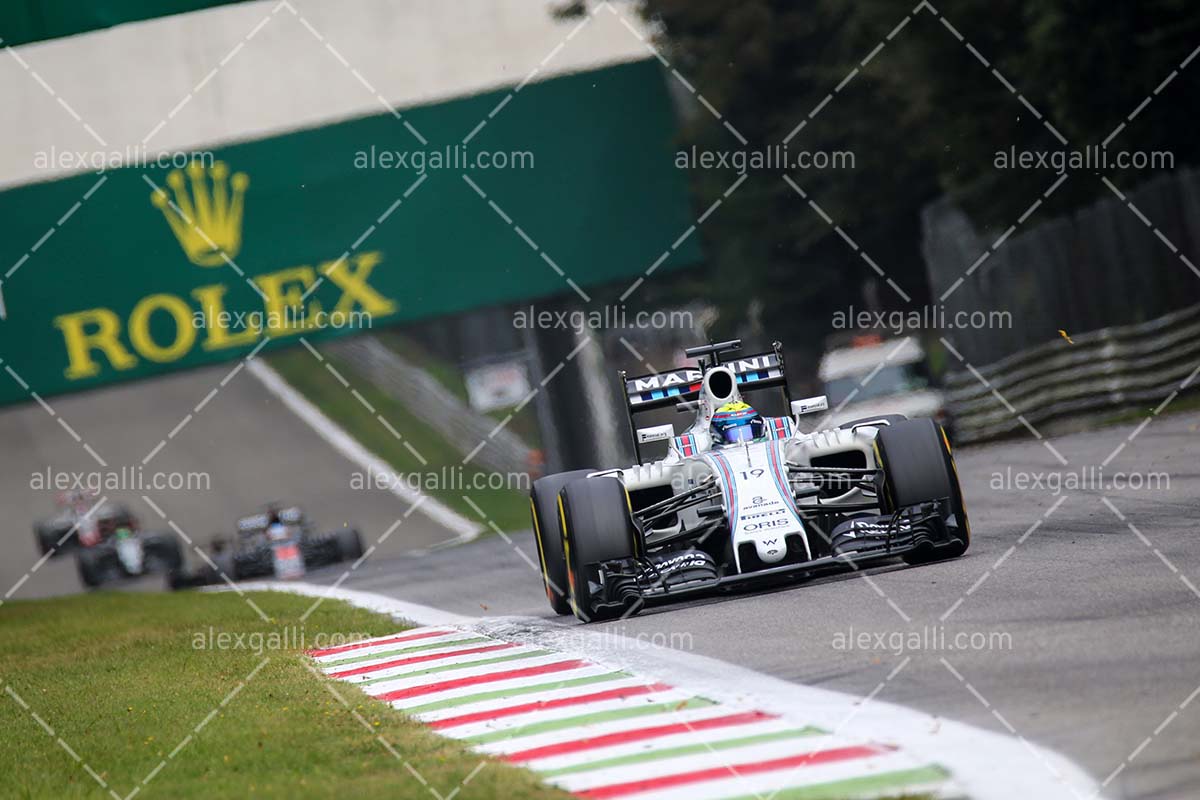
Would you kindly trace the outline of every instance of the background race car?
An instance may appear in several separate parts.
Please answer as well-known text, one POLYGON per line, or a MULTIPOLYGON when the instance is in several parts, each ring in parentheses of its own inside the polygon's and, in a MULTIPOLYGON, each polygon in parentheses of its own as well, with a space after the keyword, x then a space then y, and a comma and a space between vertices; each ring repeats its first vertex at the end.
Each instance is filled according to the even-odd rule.
POLYGON ((101 504, 91 492, 79 491, 60 494, 57 499, 59 513, 54 517, 36 523, 34 533, 40 551, 53 557, 69 551, 75 551, 80 579, 87 587, 98 587, 105 583, 149 574, 178 570, 183 560, 177 538, 170 532, 143 532, 137 518, 126 506, 105 501, 101 504))
POLYGON ((224 581, 263 577, 295 578, 303 575, 305 570, 360 558, 363 553, 361 536, 357 529, 348 527, 325 533, 315 533, 303 510, 295 506, 283 508, 271 505, 263 512, 238 519, 232 542, 224 536, 214 537, 210 547, 209 563, 190 575, 178 570, 169 577, 171 588, 219 583, 224 581))

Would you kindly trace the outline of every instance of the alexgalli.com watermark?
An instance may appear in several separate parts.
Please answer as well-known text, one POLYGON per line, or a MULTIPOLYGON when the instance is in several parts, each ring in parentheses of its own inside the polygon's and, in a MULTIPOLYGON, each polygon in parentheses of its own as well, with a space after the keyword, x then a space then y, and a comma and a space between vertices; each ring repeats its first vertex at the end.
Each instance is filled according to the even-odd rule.
POLYGON ((1011 651, 1013 647, 1012 635, 1004 631, 948 631, 944 625, 926 626, 911 630, 871 631, 858 630, 853 627, 835 633, 832 640, 833 649, 842 652, 884 652, 897 656, 917 652, 994 651, 1011 651))
POLYGON ((586 655, 603 656, 604 652, 636 650, 640 651, 653 648, 667 648, 680 651, 691 652, 695 650, 694 636, 687 630, 677 630, 631 629, 627 626, 615 623, 598 630, 590 630, 586 633, 575 633, 572 629, 564 630, 559 641, 561 648, 586 655))
POLYGON ((196 311, 192 313, 192 324, 197 330, 214 329, 229 332, 253 332, 300 331, 314 329, 370 329, 373 325, 373 317, 370 312, 354 310, 348 311, 318 309, 312 310, 302 305, 284 305, 277 309, 268 310, 230 311, 222 310, 214 313, 211 309, 196 311))
POLYGON ((1123 150, 1111 151, 1101 146, 1087 145, 1082 149, 1046 150, 1020 150, 1015 147, 994 152, 994 163, 995 169, 1046 169, 1061 173, 1069 171, 1105 171, 1115 169, 1137 169, 1172 170, 1176 161, 1171 151, 1131 151, 1123 150))
POLYGON ((785 145, 777 144, 761 149, 717 150, 703 149, 694 145, 690 148, 675 151, 675 167, 679 169, 733 170, 740 174, 756 171, 777 171, 843 169, 852 170, 856 168, 856 158, 853 151, 791 150, 785 145))
POLYGON ((1063 492, 1086 491, 1096 492, 1119 491, 1170 491, 1170 474, 1165 472, 1135 472, 1117 471, 1106 475, 1105 468, 1101 466, 1083 466, 1074 470, 1031 471, 1014 469, 1010 466, 1004 470, 991 472, 989 487, 995 491, 1044 491, 1056 496, 1063 492))
POLYGON ((290 625, 269 631, 235 631, 219 630, 212 626, 193 633, 191 649, 218 651, 246 651, 259 656, 268 652, 332 648, 356 643, 371 638, 370 634, 359 632, 318 632, 310 635, 303 626, 290 625))
POLYGON ((1014 326, 1012 312, 1001 310, 948 311, 944 305, 934 304, 905 310, 877 311, 852 307, 835 311, 832 317, 832 327, 837 330, 883 330, 899 335, 913 331, 971 329, 977 330, 1010 329, 1014 326))
POLYGON ((94 494, 117 491, 141 492, 148 491, 209 491, 211 484, 211 474, 204 472, 151 471, 135 465, 103 470, 83 471, 71 471, 57 470, 50 467, 31 473, 30 488, 36 491, 55 491, 60 492, 85 490, 94 494))
POLYGON ((195 162, 206 168, 215 164, 215 155, 210 151, 151 151, 145 146, 131 145, 121 149, 80 151, 76 150, 61 150, 53 146, 49 149, 37 151, 34 155, 34 168, 48 170, 92 170, 98 172, 119 168, 160 169, 182 169, 195 162))
POLYGON ((365 472, 355 471, 350 475, 350 488, 354 490, 381 490, 388 491, 398 488, 405 488, 417 492, 448 492, 469 493, 474 491, 505 490, 528 492, 531 488, 531 478, 527 472, 498 472, 470 470, 460 465, 450 465, 437 469, 403 473, 380 472, 372 469, 365 472))
POLYGON ((443 169, 458 170, 500 170, 505 169, 530 170, 535 168, 535 156, 531 151, 509 150, 472 150, 461 144, 436 149, 414 150, 396 150, 382 149, 372 145, 369 149, 356 151, 353 161, 354 169, 410 170, 419 175, 443 169))
POLYGON ((531 305, 514 311, 513 324, 516 329, 567 330, 582 333, 588 330, 666 330, 670 329, 695 330, 695 320, 692 312, 685 309, 639 310, 631 312, 623 305, 608 305, 586 310, 539 310, 531 305))

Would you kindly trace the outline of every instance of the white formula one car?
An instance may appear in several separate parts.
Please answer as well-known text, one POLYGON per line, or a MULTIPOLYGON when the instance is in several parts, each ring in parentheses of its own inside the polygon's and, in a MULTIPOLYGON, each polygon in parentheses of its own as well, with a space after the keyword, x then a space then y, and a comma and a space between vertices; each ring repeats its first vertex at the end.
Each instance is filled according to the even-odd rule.
POLYGON ((531 490, 533 522, 546 592, 554 611, 588 621, 632 615, 651 602, 792 574, 803 576, 897 558, 912 565, 956 557, 967 551, 971 534, 947 437, 934 420, 885 415, 847 422, 833 429, 801 433, 798 422, 803 415, 828 410, 824 396, 792 402, 788 393, 781 345, 766 353, 721 361, 722 355, 740 349, 740 340, 687 349, 698 366, 633 379, 622 373, 637 464, 624 469, 571 471, 537 479, 531 490), (780 388, 792 416, 763 417, 742 400, 743 391, 780 388), (695 419, 681 435, 669 424, 637 429, 634 414, 673 405, 695 419), (666 440, 668 453, 660 460, 642 462, 642 445, 666 440))

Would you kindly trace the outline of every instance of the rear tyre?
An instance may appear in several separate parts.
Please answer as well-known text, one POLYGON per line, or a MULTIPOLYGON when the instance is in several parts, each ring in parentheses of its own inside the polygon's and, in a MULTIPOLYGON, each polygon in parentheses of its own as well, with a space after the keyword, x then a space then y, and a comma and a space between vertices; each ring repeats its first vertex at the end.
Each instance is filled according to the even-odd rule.
POLYGON ((96 548, 81 548, 77 555, 77 565, 80 578, 84 585, 90 588, 100 587, 104 582, 105 572, 102 556, 96 548))
POLYGON ((348 560, 352 561, 360 558, 364 553, 361 537, 357 529, 339 529, 334 535, 336 539, 341 560, 345 561, 348 560))
POLYGON ((619 606, 596 609, 593 602, 601 597, 601 588, 595 568, 588 566, 597 562, 633 557, 637 551, 638 532, 632 521, 626 489, 618 479, 609 476, 576 480, 566 486, 559 495, 559 520, 567 569, 567 583, 570 593, 571 608, 577 618, 584 622, 615 618, 627 612, 627 608, 619 606))
POLYGON ((39 553, 42 555, 52 551, 57 540, 51 540, 49 535, 50 533, 41 523, 35 524, 35 538, 38 545, 39 553))
POLYGON ((61 555, 63 551, 70 548, 73 544, 77 543, 77 539, 74 535, 69 538, 60 546, 58 542, 68 533, 68 528, 50 526, 42 523, 37 523, 35 527, 35 535, 40 553, 44 555, 51 552, 51 557, 61 555))
POLYGON ((956 469, 946 436, 940 426, 931 419, 913 419, 882 427, 875 439, 876 455, 883 472, 880 501, 884 511, 889 513, 906 506, 949 497, 951 514, 957 524, 957 538, 947 545, 922 547, 903 556, 903 560, 910 564, 918 564, 958 557, 965 553, 970 543, 970 528, 956 469))
POLYGON ((183 562, 182 552, 178 541, 173 535, 163 534, 152 534, 145 537, 143 542, 147 563, 147 572, 156 571, 168 572, 179 570, 183 562))
POLYGON ((229 550, 211 555, 211 559, 216 568, 210 567, 206 562, 203 567, 206 575, 206 583, 217 584, 223 583, 226 579, 237 580, 235 557, 229 550))
POLYGON ((251 578, 265 577, 273 575, 273 561, 271 548, 266 545, 248 550, 244 550, 235 554, 232 559, 232 569, 226 572, 230 578, 235 581, 251 578))
POLYGON ((558 518, 558 494, 569 482, 584 478, 596 470, 577 470, 542 477, 533 483, 531 494, 532 521, 545 591, 551 606, 556 614, 565 615, 572 613, 567 586, 567 571, 558 518))
POLYGON ((184 589, 194 585, 190 575, 185 571, 181 569, 168 571, 166 579, 166 586, 169 591, 176 591, 184 589))

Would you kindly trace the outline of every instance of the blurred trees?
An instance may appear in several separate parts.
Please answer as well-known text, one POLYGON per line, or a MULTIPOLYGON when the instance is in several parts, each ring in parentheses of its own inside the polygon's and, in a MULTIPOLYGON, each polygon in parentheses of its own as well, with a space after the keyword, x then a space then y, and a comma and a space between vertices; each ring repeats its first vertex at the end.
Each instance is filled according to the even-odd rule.
MULTIPOLYGON (((999 152, 1067 150, 1036 114, 1048 121, 1075 150, 1100 145, 1148 96, 1154 99, 1109 143, 1109 150, 1167 150, 1180 166, 1198 161, 1194 103, 1200 84, 1200 58, 1179 69, 1200 42, 1200 6, 1190 0, 1142 0, 1130 4, 1095 0, 940 0, 931 10, 882 0, 738 0, 641 0, 636 7, 656 28, 659 51, 747 141, 745 145, 703 108, 687 123, 680 146, 722 151, 757 150, 780 143, 804 120, 810 120, 789 142, 789 151, 852 151, 854 169, 790 170, 791 178, 912 300, 882 285, 874 292, 883 308, 906 308, 929 301, 920 249, 920 209, 946 192, 957 198, 980 227, 1001 232, 1019 218, 1058 176, 1053 169, 997 169, 999 152), (1180 74, 1155 96, 1155 90, 1177 68, 1180 74)), ((776 170, 755 171, 700 228, 713 272, 674 284, 673 292, 703 296, 722 303, 722 334, 737 332, 752 301, 757 301, 764 331, 815 357, 835 309, 863 305, 863 285, 876 274, 868 263, 776 170)), ((1108 195, 1101 173, 1121 188, 1133 188, 1150 170, 1075 171, 1025 225, 1108 195)), ((698 214, 738 178, 732 169, 692 170, 698 214)))

